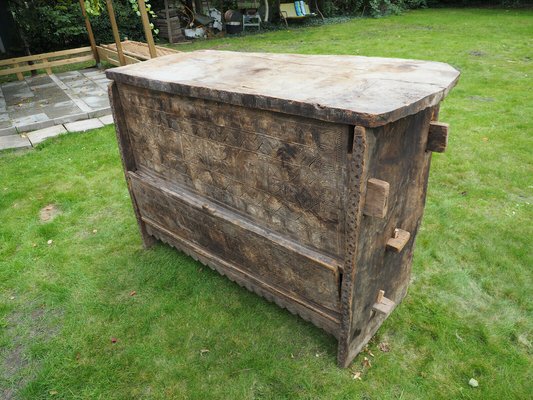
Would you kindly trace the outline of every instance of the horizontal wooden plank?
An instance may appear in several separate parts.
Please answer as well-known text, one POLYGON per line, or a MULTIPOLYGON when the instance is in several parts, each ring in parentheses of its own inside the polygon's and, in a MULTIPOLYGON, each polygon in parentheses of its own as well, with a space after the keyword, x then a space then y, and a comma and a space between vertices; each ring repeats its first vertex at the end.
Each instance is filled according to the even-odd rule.
POLYGON ((229 220, 240 227, 263 237, 267 240, 298 254, 321 266, 334 272, 336 272, 344 266, 342 261, 311 249, 297 242, 284 237, 274 232, 254 224, 232 212, 223 207, 218 206, 214 203, 176 186, 168 183, 156 177, 138 171, 134 173, 132 172, 128 173, 132 178, 141 180, 146 184, 156 187, 163 192, 170 196, 179 197, 214 216, 229 220), (178 192, 179 188, 183 192, 178 192))
POLYGON ((72 58, 39 63, 32 65, 23 66, 14 68, 4 69, 0 70, 0 76, 12 74, 20 72, 25 72, 34 70, 43 69, 59 66, 88 61, 95 60, 93 54, 72 58))
POLYGON ((311 302, 331 310, 338 310, 338 283, 340 262, 322 254, 307 248, 250 222, 227 209, 200 197, 183 188, 170 186, 163 181, 153 179, 144 174, 129 173, 132 190, 140 210, 141 218, 146 222, 154 222, 172 233, 208 250, 219 258, 253 274, 260 279, 274 286, 288 290, 311 302))
POLYGON ((35 61, 57 57, 85 53, 91 51, 91 46, 86 46, 88 47, 84 47, 73 49, 71 49, 39 54, 8 59, 0 60, 0 67, 3 66, 9 65, 31 61, 35 61))
MULTIPOLYGON (((120 66, 120 62, 118 60, 118 53, 110 48, 102 46, 97 46, 97 51, 101 59, 103 59, 116 66, 120 66)), ((124 57, 127 65, 137 63, 141 61, 133 57, 129 56, 125 54, 124 57)))

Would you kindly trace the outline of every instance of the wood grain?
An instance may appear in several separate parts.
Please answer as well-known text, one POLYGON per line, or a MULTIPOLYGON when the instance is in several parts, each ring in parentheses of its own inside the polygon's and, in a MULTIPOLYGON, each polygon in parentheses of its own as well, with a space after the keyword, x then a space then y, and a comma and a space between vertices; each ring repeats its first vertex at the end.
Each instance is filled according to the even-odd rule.
POLYGON ((381 218, 385 218, 387 212, 389 193, 390 187, 389 183, 375 178, 368 179, 365 199, 365 203, 363 211, 365 215, 381 218))
POLYGON ((217 101, 246 107, 262 109, 334 122, 371 127, 383 125, 438 104, 455 84, 459 76, 458 71, 444 63, 410 60, 349 56, 334 56, 229 52, 225 51, 204 50, 177 54, 150 60, 146 63, 107 70, 108 78, 142 87, 174 94, 217 101))
POLYGON ((388 314, 372 313, 378 291, 383 290, 391 301, 397 306, 406 294, 410 277, 414 240, 409 240, 402 252, 398 253, 386 250, 386 243, 398 226, 411 233, 411 237, 415 238, 423 214, 431 154, 425 151, 427 139, 426 135, 433 112, 431 107, 418 114, 372 130, 367 130, 368 155, 367 172, 369 176, 377 176, 390 183, 389 207, 386 219, 363 217, 358 228, 360 232, 357 238, 353 295, 352 304, 341 304, 341 309, 351 306, 349 327, 343 335, 350 335, 347 352, 339 354, 339 365, 348 366, 352 360, 370 340, 388 314))

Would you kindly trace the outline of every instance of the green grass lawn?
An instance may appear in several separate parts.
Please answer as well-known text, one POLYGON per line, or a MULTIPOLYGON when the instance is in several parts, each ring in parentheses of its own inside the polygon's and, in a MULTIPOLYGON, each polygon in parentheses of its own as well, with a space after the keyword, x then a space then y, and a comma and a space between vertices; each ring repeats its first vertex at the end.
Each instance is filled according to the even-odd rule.
POLYGON ((164 244, 143 251, 122 172, 112 126, 81 134, 71 134, 53 139, 28 152, 5 152, 0 155, 0 399, 481 399, 526 399, 532 397, 533 257, 533 10, 419 10, 383 19, 358 19, 342 24, 291 30, 197 43, 192 48, 400 57, 444 61, 463 71, 461 80, 441 108, 441 120, 452 124, 448 152, 434 155, 424 222, 417 241, 410 292, 402 304, 383 325, 365 353, 358 356, 348 370, 336 368, 336 340, 319 329, 251 293, 164 244), (51 204, 58 208, 55 218, 41 222, 40 209, 51 204), (468 386, 470 377, 479 380, 478 389, 468 386), (391 347, 388 353, 378 348, 384 341, 391 347), (362 367, 363 357, 369 357, 372 367, 362 367), (352 379, 354 371, 362 371, 361 380, 352 379))

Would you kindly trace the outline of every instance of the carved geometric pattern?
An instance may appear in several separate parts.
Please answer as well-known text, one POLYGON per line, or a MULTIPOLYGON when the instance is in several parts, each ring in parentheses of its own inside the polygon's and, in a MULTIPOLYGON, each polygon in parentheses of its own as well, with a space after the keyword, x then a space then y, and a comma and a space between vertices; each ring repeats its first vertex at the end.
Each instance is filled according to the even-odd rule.
POLYGON ((160 93, 155 97, 140 89, 125 87, 123 91, 125 107, 133 148, 144 153, 135 155, 137 164, 164 177, 169 177, 203 195, 266 225, 271 229, 298 238, 305 244, 340 258, 344 256, 344 186, 347 131, 345 126, 301 118, 301 121, 268 111, 242 109, 224 104, 197 99, 185 99, 160 93))

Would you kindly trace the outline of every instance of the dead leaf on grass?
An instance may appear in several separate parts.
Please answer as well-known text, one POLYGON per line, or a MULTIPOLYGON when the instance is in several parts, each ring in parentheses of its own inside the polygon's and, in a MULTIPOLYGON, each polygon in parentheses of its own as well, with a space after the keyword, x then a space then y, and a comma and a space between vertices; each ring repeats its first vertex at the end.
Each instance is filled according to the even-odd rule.
POLYGON ((390 352, 390 347, 389 343, 385 342, 380 342, 378 346, 379 350, 383 352, 390 352))
POLYGON ((366 345, 363 350, 363 352, 364 352, 370 355, 371 357, 375 357, 371 350, 370 349, 368 345, 366 345))
POLYGON ((371 364, 369 359, 367 358, 369 357, 364 357, 363 361, 362 362, 362 366, 365 368, 371 368, 371 364))
POLYGON ((201 349, 200 351, 200 355, 203 355, 209 353, 209 350, 207 349, 201 349))
POLYGON ((135 290, 130 292, 130 296, 135 296, 137 294, 135 290))
POLYGON ((362 380, 361 378, 362 372, 360 371, 354 371, 356 372, 352 372, 352 379, 355 380, 362 380))

